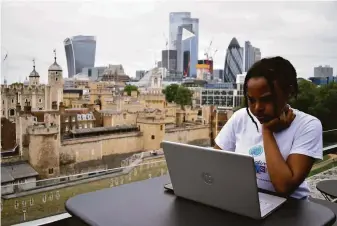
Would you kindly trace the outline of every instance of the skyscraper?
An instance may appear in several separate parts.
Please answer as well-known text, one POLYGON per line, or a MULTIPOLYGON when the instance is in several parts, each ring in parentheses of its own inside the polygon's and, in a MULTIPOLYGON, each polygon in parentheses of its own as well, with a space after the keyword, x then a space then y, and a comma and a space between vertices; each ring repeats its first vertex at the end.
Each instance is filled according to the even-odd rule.
POLYGON ((243 70, 243 48, 241 48, 236 38, 234 37, 231 41, 229 45, 226 53, 224 71, 224 82, 232 82, 232 83, 236 82, 236 77, 238 74, 242 74, 243 70))
POLYGON ((327 65, 325 66, 319 66, 314 68, 314 77, 332 77, 333 75, 333 68, 327 65))
POLYGON ((215 79, 215 80, 219 79, 223 81, 224 79, 224 75, 223 77, 224 73, 224 70, 222 69, 214 69, 213 72, 213 79, 215 79))
POLYGON ((169 49, 177 51, 177 71, 180 72, 188 71, 190 73, 186 76, 196 76, 196 67, 198 59, 198 52, 199 30, 199 19, 195 18, 191 18, 191 12, 170 12, 169 41, 169 49), (187 30, 195 35, 193 38, 186 40, 182 40, 183 29, 187 30), (188 70, 186 70, 186 67, 189 67, 188 70))
POLYGON ((68 73, 68 77, 70 78, 77 74, 81 72, 83 68, 92 67, 94 67, 95 61, 96 41, 96 37, 94 36, 85 36, 79 35, 81 36, 75 36, 68 38, 67 37, 64 41, 65 50, 67 61, 68 73))
POLYGON ((177 72, 177 51, 175 50, 162 50, 162 59, 161 64, 162 62, 162 67, 163 67, 171 71, 177 72))
POLYGON ((261 53, 259 48, 254 48, 250 42, 251 41, 246 41, 245 44, 245 63, 244 61, 245 67, 245 71, 247 72, 252 65, 256 62, 261 59, 261 53))

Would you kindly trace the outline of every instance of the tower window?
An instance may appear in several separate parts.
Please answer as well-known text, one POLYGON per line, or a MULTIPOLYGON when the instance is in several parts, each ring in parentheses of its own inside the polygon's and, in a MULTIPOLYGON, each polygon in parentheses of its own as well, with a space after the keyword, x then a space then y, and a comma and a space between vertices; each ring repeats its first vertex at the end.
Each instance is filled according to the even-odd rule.
POLYGON ((42 103, 42 99, 39 99, 39 103, 42 103))
POLYGON ((14 103, 14 99, 12 99, 11 102, 14 103))
POLYGON ((58 78, 55 78, 56 81, 58 81, 58 78))
POLYGON ((58 73, 59 72, 56 72, 56 76, 58 73))
POLYGON ((48 171, 49 174, 53 174, 54 172, 53 173, 53 168, 49 168, 48 171))
POLYGON ((155 139, 155 136, 153 135, 152 134, 151 139, 155 139))
POLYGON ((14 109, 10 109, 9 111, 9 115, 12 116, 16 115, 15 114, 15 110, 14 109))

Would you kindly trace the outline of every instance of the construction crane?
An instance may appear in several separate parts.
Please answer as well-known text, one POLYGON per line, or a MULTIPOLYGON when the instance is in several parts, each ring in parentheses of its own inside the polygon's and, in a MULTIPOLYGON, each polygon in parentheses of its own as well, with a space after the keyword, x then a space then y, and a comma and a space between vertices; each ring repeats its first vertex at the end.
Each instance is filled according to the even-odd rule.
POLYGON ((209 45, 208 48, 205 49, 205 51, 204 56, 205 54, 207 61, 209 59, 209 55, 210 51, 213 41, 214 40, 211 40, 209 45))
POLYGON ((211 60, 213 60, 215 56, 218 51, 218 49, 217 49, 212 53, 214 54, 210 54, 212 55, 208 58, 211 60))

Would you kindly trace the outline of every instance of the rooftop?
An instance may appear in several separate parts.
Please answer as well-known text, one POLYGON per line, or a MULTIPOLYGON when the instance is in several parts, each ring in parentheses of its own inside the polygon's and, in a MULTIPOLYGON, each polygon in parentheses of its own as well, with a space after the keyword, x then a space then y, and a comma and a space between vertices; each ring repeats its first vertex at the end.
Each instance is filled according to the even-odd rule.
POLYGON ((20 162, 22 163, 2 163, 1 166, 1 183, 11 182, 12 181, 23 178, 32 177, 38 176, 38 173, 31 167, 29 163, 25 162, 20 162))

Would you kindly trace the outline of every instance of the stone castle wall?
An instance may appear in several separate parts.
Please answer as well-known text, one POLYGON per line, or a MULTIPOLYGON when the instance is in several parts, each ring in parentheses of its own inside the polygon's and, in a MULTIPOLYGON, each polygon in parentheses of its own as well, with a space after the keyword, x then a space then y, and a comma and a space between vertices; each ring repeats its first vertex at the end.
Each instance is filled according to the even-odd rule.
POLYGON ((210 144, 210 126, 208 125, 200 125, 196 126, 189 126, 185 127, 173 128, 166 129, 164 139, 166 140, 175 142, 192 144, 202 146, 209 146, 210 144))
POLYGON ((120 160, 133 154, 142 151, 143 147, 143 140, 141 132, 130 132, 132 133, 117 134, 106 136, 102 136, 72 139, 63 141, 60 150, 60 165, 61 175, 68 175, 76 173, 87 172, 102 169, 120 167, 120 160))
MULTIPOLYGON (((146 150, 155 150, 160 148, 160 142, 153 142, 153 145, 149 145, 151 136, 142 132, 129 132, 131 133, 117 134, 106 136, 102 136, 72 139, 63 141, 60 150, 60 175, 68 175, 76 173, 87 172, 102 169, 113 168, 120 167, 120 160, 136 153, 146 150)), ((210 146, 210 128, 206 125, 199 125, 197 126, 191 126, 187 127, 166 129, 164 136, 159 139, 164 140, 206 146, 210 146)), ((154 132, 156 140, 159 133, 160 127, 158 127, 158 132, 154 132)), ((154 127, 153 130, 157 130, 154 127)))

